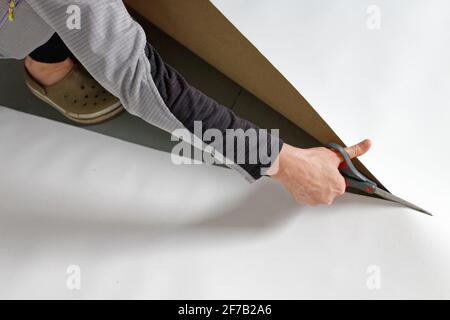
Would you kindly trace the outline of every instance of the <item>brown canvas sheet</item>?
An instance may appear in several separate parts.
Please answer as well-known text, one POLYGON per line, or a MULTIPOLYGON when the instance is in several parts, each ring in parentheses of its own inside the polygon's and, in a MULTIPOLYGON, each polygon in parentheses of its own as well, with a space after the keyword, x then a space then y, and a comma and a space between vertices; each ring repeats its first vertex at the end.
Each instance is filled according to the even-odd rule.
MULTIPOLYGON (((135 12, 145 18, 227 76, 304 130, 322 143, 332 142, 343 143, 340 139, 314 109, 290 83, 283 76, 222 14, 216 7, 207 0, 125 0, 126 4, 135 12)), ((355 163, 366 175, 374 178, 360 162, 355 163)))

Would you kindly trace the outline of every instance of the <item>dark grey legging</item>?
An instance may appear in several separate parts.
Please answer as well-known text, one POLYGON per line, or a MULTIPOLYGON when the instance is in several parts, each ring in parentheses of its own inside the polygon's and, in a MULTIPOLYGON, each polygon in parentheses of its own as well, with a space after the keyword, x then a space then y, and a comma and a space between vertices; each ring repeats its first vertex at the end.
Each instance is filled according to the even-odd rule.
POLYGON ((69 57, 74 58, 70 51, 58 35, 55 33, 49 40, 48 42, 34 50, 29 56, 33 59, 40 62, 47 63, 56 63, 61 62, 65 60, 69 57))

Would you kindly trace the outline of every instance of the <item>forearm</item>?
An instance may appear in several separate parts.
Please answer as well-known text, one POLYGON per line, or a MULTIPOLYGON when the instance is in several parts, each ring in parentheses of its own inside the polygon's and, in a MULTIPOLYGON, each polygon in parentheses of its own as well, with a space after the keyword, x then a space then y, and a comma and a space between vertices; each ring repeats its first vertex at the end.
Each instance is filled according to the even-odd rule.
POLYGON ((258 128, 255 124, 239 117, 232 111, 206 95, 189 84, 182 75, 169 65, 165 63, 156 50, 149 44, 146 51, 151 65, 152 78, 164 102, 173 115, 192 133, 201 134, 200 138, 207 144, 213 142, 227 160, 237 164, 250 175, 252 179, 258 179, 273 162, 281 149, 283 143, 278 137, 270 135, 267 130, 258 128), (209 129, 219 130, 223 139, 221 145, 217 145, 217 141, 205 141, 204 134, 209 129), (249 136, 245 137, 245 132, 249 133, 253 130, 257 138, 252 141, 249 136), (201 122, 201 132, 195 132, 195 122, 201 122), (243 155, 236 150, 239 144, 243 145, 243 155), (233 131, 237 134, 233 136, 227 135, 227 131, 233 131))

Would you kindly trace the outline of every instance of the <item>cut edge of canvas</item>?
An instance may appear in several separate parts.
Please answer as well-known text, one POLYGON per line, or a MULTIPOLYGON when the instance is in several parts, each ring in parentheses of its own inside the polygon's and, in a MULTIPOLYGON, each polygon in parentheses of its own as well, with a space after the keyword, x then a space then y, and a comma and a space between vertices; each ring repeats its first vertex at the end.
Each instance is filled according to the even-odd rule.
MULTIPOLYGON (((209 0, 124 0, 128 7, 183 45, 235 82, 258 98, 322 143, 334 142, 344 145, 342 141, 330 127, 300 93, 263 55, 209 0)), ((359 170, 372 179, 377 180, 360 161, 356 159, 355 164, 359 170)))

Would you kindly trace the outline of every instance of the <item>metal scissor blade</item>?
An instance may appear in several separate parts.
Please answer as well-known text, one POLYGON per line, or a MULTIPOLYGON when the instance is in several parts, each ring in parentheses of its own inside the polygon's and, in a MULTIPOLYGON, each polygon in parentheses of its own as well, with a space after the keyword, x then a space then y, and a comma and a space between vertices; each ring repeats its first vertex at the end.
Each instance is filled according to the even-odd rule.
POLYGON ((415 210, 424 213, 428 215, 433 216, 431 213, 413 204, 394 195, 379 188, 377 188, 374 193, 375 194, 387 200, 395 202, 415 210))

